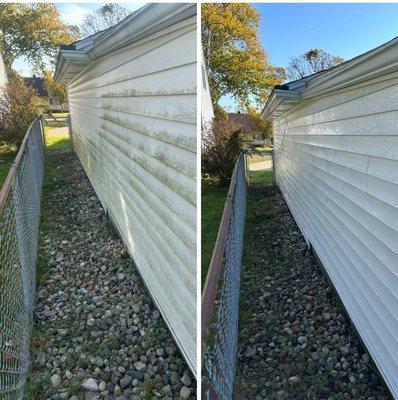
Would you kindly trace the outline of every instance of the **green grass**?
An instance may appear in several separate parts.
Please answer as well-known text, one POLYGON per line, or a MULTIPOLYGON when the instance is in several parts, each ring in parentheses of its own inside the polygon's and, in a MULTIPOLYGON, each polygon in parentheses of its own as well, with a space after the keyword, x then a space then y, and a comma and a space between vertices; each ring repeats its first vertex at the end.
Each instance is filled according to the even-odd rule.
POLYGON ((60 117, 64 118, 68 116, 70 114, 67 112, 52 112, 52 116, 58 118, 62 118, 60 117))
POLYGON ((258 151, 270 153, 272 152, 273 148, 268 146, 255 146, 255 149, 258 151))
POLYGON ((250 183, 250 185, 256 185, 260 184, 265 185, 271 185, 272 183, 272 174, 273 174, 272 170, 261 170, 259 171, 251 171, 247 172, 249 173, 248 179, 250 183))
POLYGON ((15 153, 10 153, 8 154, 0 155, 0 187, 3 185, 12 163, 16 155, 15 153))
POLYGON ((202 242, 201 247, 202 252, 201 261, 201 266, 202 268, 201 273, 202 287, 203 287, 206 277, 214 246, 217 236, 226 198, 228 191, 228 187, 219 187, 214 186, 210 187, 202 187, 202 199, 201 206, 202 210, 201 221, 202 232, 201 239, 202 242))
MULTIPOLYGON (((68 186, 75 179, 75 175, 70 171, 71 155, 71 151, 49 151, 45 153, 44 174, 42 187, 41 210, 41 218, 40 227, 41 233, 39 237, 40 243, 44 238, 43 232, 47 232, 59 229, 59 212, 53 204, 57 192, 64 186, 68 186)), ((40 400, 47 397, 41 379, 41 373, 35 374, 30 373, 24 389, 26 400, 40 400)), ((48 339, 42 325, 35 323, 32 327, 30 346, 30 354, 37 354, 41 347, 48 339)), ((37 282, 46 281, 49 277, 49 263, 39 251, 37 269, 37 282)), ((67 390, 73 394, 76 389, 71 381, 67 390)))
MULTIPOLYGON (((65 123, 53 123, 49 126, 44 126, 44 130, 46 141, 46 146, 47 150, 66 150, 70 148, 70 144, 69 135, 63 133, 57 129, 65 126, 65 123)), ((14 161, 16 154, 16 149, 11 149, 6 146, 0 147, 0 189, 3 184, 6 178, 13 161, 14 161)))
POLYGON ((63 133, 59 128, 65 127, 64 123, 60 124, 52 123, 53 124, 44 126, 44 130, 46 145, 47 150, 65 150, 70 148, 70 142, 68 133, 63 133))

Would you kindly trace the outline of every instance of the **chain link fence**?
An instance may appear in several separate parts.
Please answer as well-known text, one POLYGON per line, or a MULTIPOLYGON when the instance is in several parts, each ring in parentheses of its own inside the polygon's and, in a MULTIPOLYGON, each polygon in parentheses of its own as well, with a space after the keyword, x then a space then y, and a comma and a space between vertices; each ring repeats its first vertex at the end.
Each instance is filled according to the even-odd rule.
POLYGON ((247 183, 251 186, 260 185, 264 185, 273 184, 273 150, 258 150, 254 148, 245 150, 245 160, 247 183))
POLYGON ((70 132, 70 119, 69 114, 65 113, 59 114, 54 114, 48 115, 42 117, 42 122, 45 140, 46 150, 52 151, 53 150, 63 150, 72 148, 72 142, 70 132))
POLYGON ((0 400, 15 400, 23 398, 24 386, 28 372, 29 354, 29 340, 35 297, 37 249, 40 215, 41 189, 43 177, 43 133, 41 121, 37 118, 29 128, 18 153, 0 192, 0 400))
POLYGON ((203 374, 203 390, 207 399, 214 399, 231 400, 232 396, 236 364, 237 346, 239 298, 240 282, 240 271, 243 246, 243 235, 245 218, 246 196, 245 157, 242 153, 236 162, 221 222, 219 231, 202 296, 202 352, 204 365, 203 374))

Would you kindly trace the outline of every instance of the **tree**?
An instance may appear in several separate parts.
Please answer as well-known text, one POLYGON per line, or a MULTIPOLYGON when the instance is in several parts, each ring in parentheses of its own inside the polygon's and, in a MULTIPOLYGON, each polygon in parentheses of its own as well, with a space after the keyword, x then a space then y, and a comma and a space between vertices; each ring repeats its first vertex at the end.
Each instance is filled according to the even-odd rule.
POLYGON ((344 59, 338 56, 332 55, 321 49, 311 49, 297 57, 291 57, 287 69, 287 76, 289 80, 293 80, 300 79, 304 77, 330 68, 340 64, 344 62, 344 59))
POLYGON ((63 104, 65 102, 67 95, 67 88, 66 84, 54 82, 53 75, 53 73, 47 70, 45 70, 43 75, 44 77, 44 85, 46 90, 50 97, 58 97, 60 101, 60 104, 63 104))
POLYGON ((216 115, 212 123, 212 127, 206 127, 206 132, 202 132, 202 139, 201 166, 202 174, 207 174, 216 179, 220 185, 229 185, 236 160, 242 149, 244 136, 239 125, 230 120, 227 115, 216 115))
POLYGON ((47 60, 54 62, 60 46, 67 44, 77 39, 75 35, 76 31, 76 27, 70 26, 62 22, 61 18, 54 4, 44 3, 31 4, 23 3, 0 3, 0 47, 7 70, 10 71, 12 63, 18 56, 24 56, 36 70, 43 71, 47 60))
POLYGON ((31 123, 40 112, 40 101, 34 89, 26 86, 22 78, 18 74, 14 73, 7 84, 3 93, 0 97, 0 141, 10 147, 18 148, 19 147, 28 128, 31 123))
POLYGON ((202 45, 209 64, 210 72, 209 81, 212 100, 215 107, 223 95, 230 94, 241 106, 245 108, 252 103, 263 104, 273 86, 282 83, 284 78, 284 69, 272 66, 268 61, 267 56, 258 39, 259 15, 251 5, 246 3, 203 3, 202 8, 202 45))
POLYGON ((119 4, 113 3, 108 3, 99 8, 95 12, 85 15, 83 22, 80 28, 80 32, 81 32, 83 36, 88 36, 96 33, 112 26, 113 26, 125 18, 130 14, 129 10, 119 4))
POLYGON ((252 107, 248 107, 247 111, 249 116, 249 123, 250 125, 254 130, 262 133, 262 137, 263 139, 270 138, 272 135, 272 123, 269 121, 265 120, 261 118, 261 114, 255 109, 252 107))

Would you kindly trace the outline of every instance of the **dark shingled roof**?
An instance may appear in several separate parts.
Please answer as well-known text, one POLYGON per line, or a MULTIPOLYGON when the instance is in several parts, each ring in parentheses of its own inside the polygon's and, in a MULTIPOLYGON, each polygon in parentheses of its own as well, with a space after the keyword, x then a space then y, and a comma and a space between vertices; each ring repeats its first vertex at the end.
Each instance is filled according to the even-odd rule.
POLYGON ((32 77, 26 77, 25 76, 24 81, 26 85, 35 89, 39 97, 48 97, 48 94, 45 88, 44 83, 44 78, 42 77, 38 77, 34 76, 32 77))
POLYGON ((61 45, 60 48, 62 50, 76 50, 76 45, 75 43, 77 42, 66 45, 61 45))

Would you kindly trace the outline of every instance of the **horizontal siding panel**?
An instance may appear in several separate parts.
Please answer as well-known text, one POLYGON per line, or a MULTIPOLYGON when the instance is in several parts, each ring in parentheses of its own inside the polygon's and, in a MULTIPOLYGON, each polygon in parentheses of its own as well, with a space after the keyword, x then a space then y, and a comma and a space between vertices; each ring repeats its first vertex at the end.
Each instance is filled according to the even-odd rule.
MULTIPOLYGON (((74 92, 101 85, 129 80, 136 77, 140 77, 181 66, 188 64, 196 63, 196 56, 189 47, 189 43, 193 43, 196 38, 196 30, 191 27, 190 31, 183 33, 178 37, 168 36, 164 36, 163 40, 157 39, 149 49, 145 44, 126 50, 122 53, 115 54, 113 58, 118 58, 118 63, 113 65, 111 69, 104 69, 104 59, 98 60, 97 64, 78 79, 71 83, 70 87, 74 92), (172 53, 173 57, 169 57, 172 53)), ((106 55, 105 62, 113 62, 106 55)))
POLYGON ((108 54, 87 67, 69 84, 68 88, 74 147, 91 182, 104 207, 109 211, 131 254, 147 286, 192 370, 196 373, 196 133, 196 18, 192 18, 155 34, 121 50, 108 54))
MULTIPOLYGON (((368 135, 366 138, 348 134, 349 135, 314 135, 298 134, 300 135, 295 135, 294 142, 300 145, 316 146, 359 154, 375 157, 385 158, 393 160, 398 160, 398 134, 395 136, 374 136, 368 135)), ((284 140, 289 140, 292 135, 288 135, 289 139, 284 140)))
POLYGON ((192 102, 196 102, 196 95, 187 95, 183 96, 170 96, 166 101, 162 98, 152 96, 148 97, 141 97, 140 99, 130 98, 127 101, 125 98, 99 99, 71 99, 76 107, 85 107, 96 108, 101 110, 105 110, 121 112, 127 114, 146 116, 152 118, 163 119, 180 122, 194 124, 196 123, 196 112, 192 102))
MULTIPOLYGON (((339 243, 340 249, 340 254, 350 254, 350 261, 351 265, 350 269, 346 271, 346 275, 352 274, 354 276, 357 271, 359 280, 356 283, 361 285, 363 291, 375 295, 375 302, 383 305, 382 311, 386 317, 387 325, 391 325, 389 330, 393 332, 397 325, 396 321, 391 320, 391 311, 397 307, 397 300, 391 297, 391 292, 385 290, 388 289, 379 283, 380 281, 371 270, 364 268, 364 259, 358 254, 363 253, 364 248, 360 248, 359 243, 356 238, 345 225, 343 221, 335 214, 329 210, 326 212, 320 207, 318 202, 311 200, 312 196, 307 195, 300 189, 298 189, 316 211, 319 217, 319 221, 323 221, 322 224, 326 222, 335 233, 339 232, 335 238, 336 243, 339 243), (385 294, 382 296, 379 294, 385 294), (359 251, 354 251, 359 249, 359 251)), ((372 253, 368 252, 364 255, 372 257, 372 253)))
POLYGON ((323 121, 318 123, 313 118, 310 124, 299 125, 290 127, 287 126, 285 132, 289 132, 289 134, 299 134, 303 133, 317 135, 343 135, 347 134, 356 135, 371 135, 375 134, 389 136, 387 135, 392 135, 396 136, 398 133, 396 124, 393 123, 397 118, 398 114, 397 110, 386 110, 385 112, 369 115, 363 115, 363 114, 352 116, 347 115, 347 117, 336 120, 323 121), (342 130, 342 124, 345 124, 347 130, 342 130))
POLYGON ((196 81, 190 72, 195 66, 195 61, 191 63, 173 68, 164 70, 141 76, 126 78, 132 87, 126 89, 125 80, 94 86, 83 89, 79 88, 79 92, 71 97, 87 98, 110 97, 128 97, 149 95, 158 96, 162 96, 170 94, 194 94, 196 91, 196 81), (179 79, 179 87, 176 87, 174 82, 179 79))
POLYGON ((393 94, 397 89, 397 83, 392 84, 388 81, 381 87, 377 86, 377 89, 373 86, 366 88, 366 92, 359 93, 355 93, 355 97, 351 96, 347 99, 349 93, 345 92, 338 94, 342 97, 338 103, 337 99, 332 100, 328 97, 323 101, 326 103, 321 109, 316 101, 312 106, 307 108, 311 110, 311 113, 306 112, 301 118, 297 117, 293 119, 289 118, 289 123, 285 124, 289 128, 291 124, 295 126, 304 126, 314 124, 318 124, 330 121, 335 121, 345 119, 354 118, 397 110, 398 101, 393 94))
POLYGON ((82 119, 89 117, 94 117, 94 124, 100 125, 102 120, 109 121, 124 127, 146 135, 149 137, 156 139, 195 153, 196 149, 196 139, 191 136, 196 133, 196 127, 192 125, 188 125, 178 121, 161 120, 153 119, 147 116, 142 116, 136 115, 133 120, 121 112, 113 111, 104 111, 100 109, 93 108, 88 106, 82 106, 76 107, 70 103, 70 108, 76 115, 81 114, 82 119))
POLYGON ((275 167, 276 181, 306 240, 316 251, 360 334, 394 395, 398 398, 398 121, 398 79, 396 74, 390 77, 325 96, 301 102, 274 121, 275 167))
POLYGON ((285 114, 283 117, 287 123, 292 121, 296 121, 299 123, 300 119, 313 114, 338 107, 342 104, 348 103, 353 100, 362 98, 368 94, 383 90, 383 89, 392 85, 396 84, 397 73, 393 73, 370 82, 366 82, 360 85, 359 84, 354 92, 351 88, 340 90, 334 93, 329 93, 323 96, 319 96, 315 99, 310 99, 304 100, 289 110, 289 114, 285 114))
MULTIPOLYGON (((196 211, 191 207, 189 202, 180 196, 175 196, 174 190, 165 185, 162 186, 162 191, 158 190, 159 185, 163 185, 156 176, 149 175, 146 170, 136 163, 132 163, 130 159, 127 157, 127 163, 130 175, 143 184, 147 190, 153 192, 159 199, 170 211, 175 213, 184 221, 189 225, 191 230, 196 228, 196 211)), ((91 147, 89 137, 84 147, 91 147)), ((92 151, 92 157, 96 155, 96 151, 92 151)), ((120 157, 121 162, 124 162, 124 158, 120 157)), ((111 151, 112 147, 106 150, 111 151)), ((74 141, 76 139, 75 134, 74 141)), ((101 170, 98 172, 102 172, 102 168, 101 170)))

